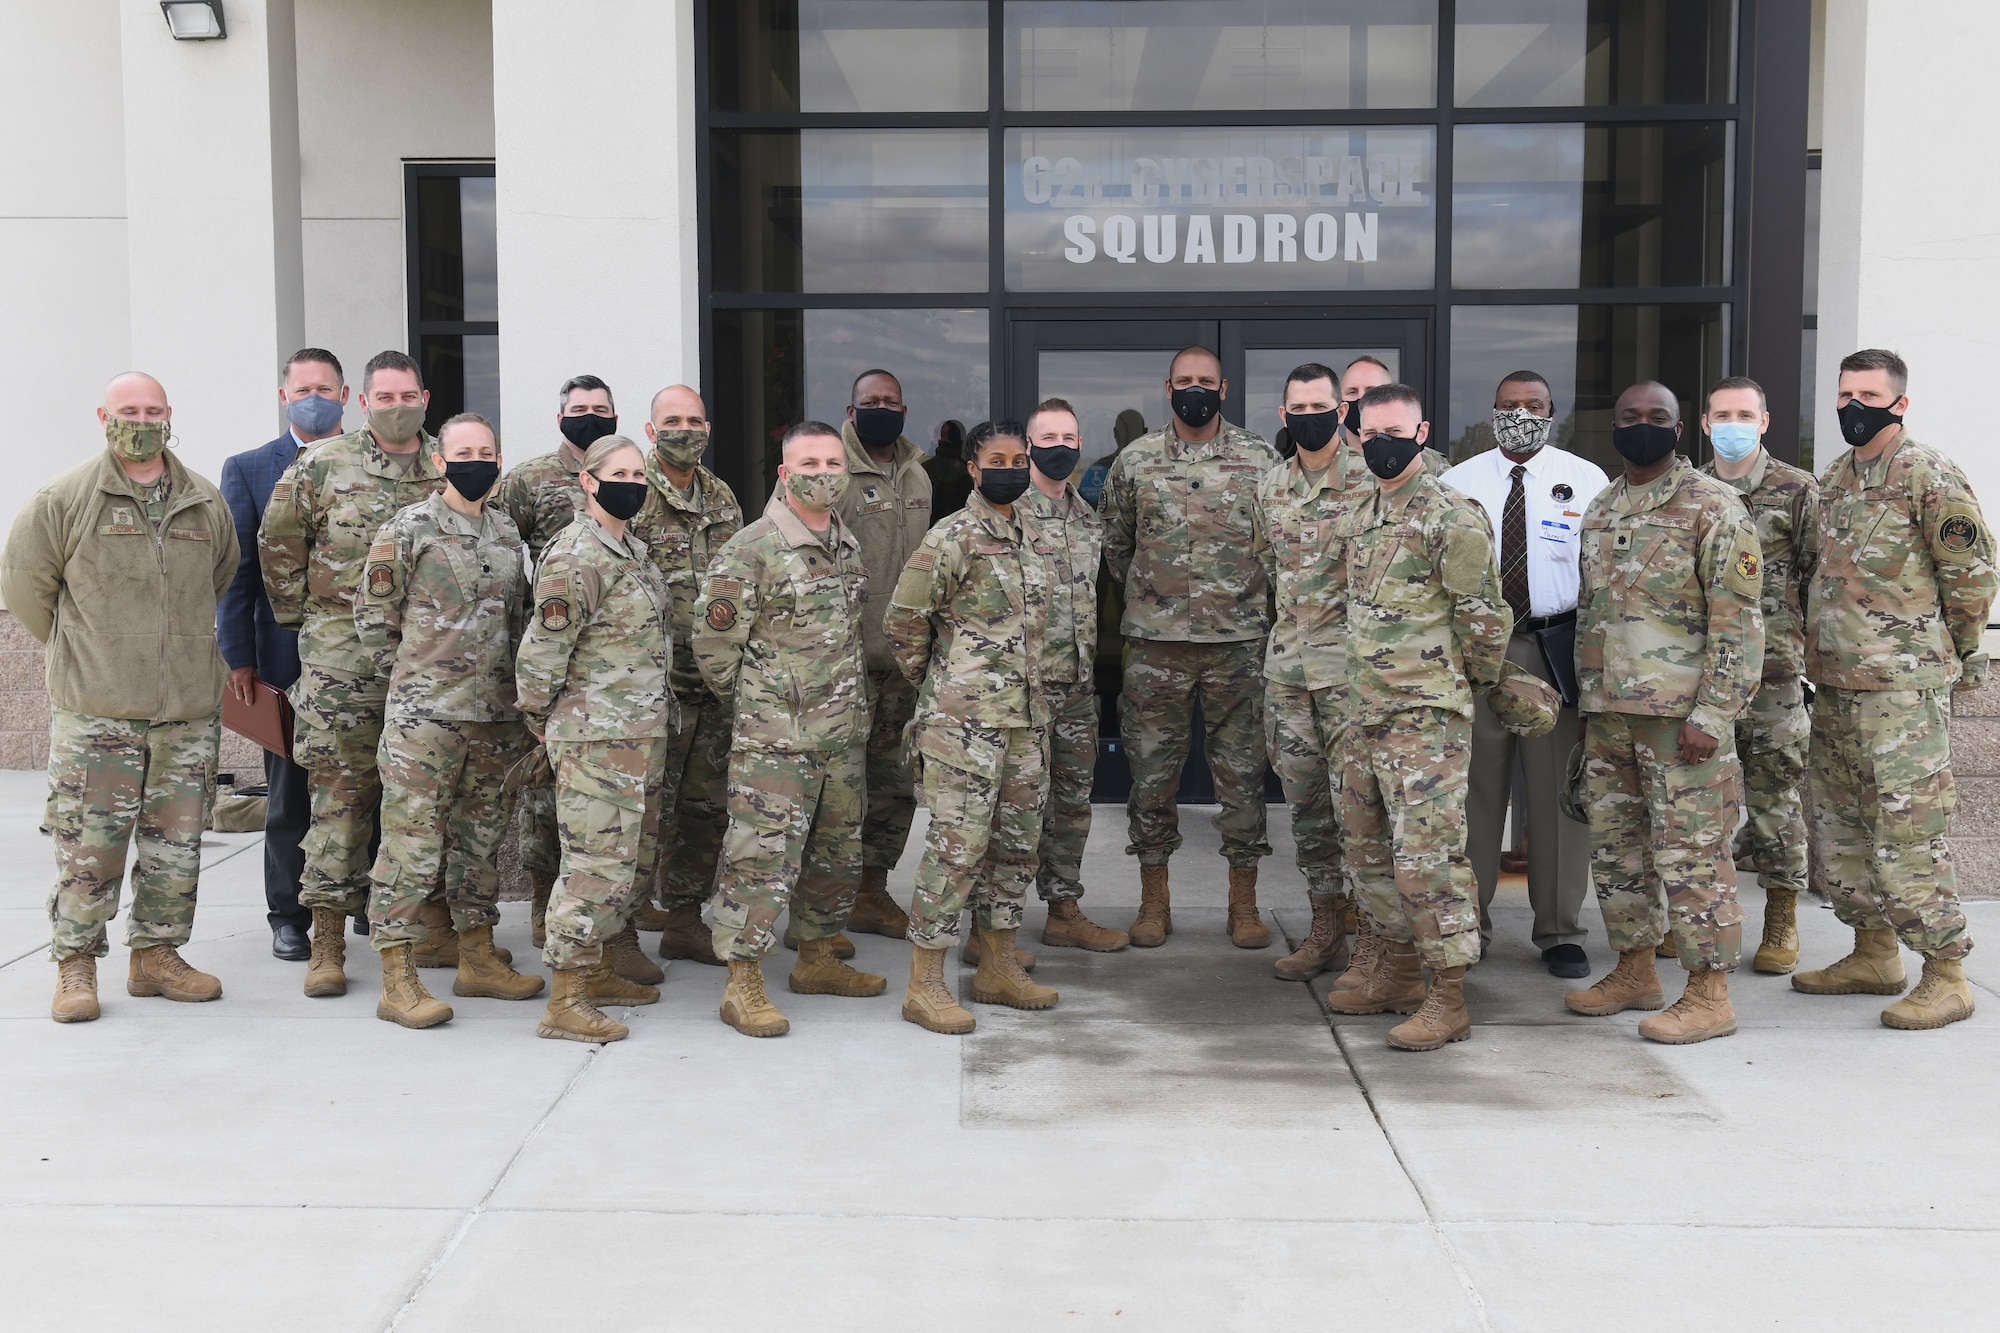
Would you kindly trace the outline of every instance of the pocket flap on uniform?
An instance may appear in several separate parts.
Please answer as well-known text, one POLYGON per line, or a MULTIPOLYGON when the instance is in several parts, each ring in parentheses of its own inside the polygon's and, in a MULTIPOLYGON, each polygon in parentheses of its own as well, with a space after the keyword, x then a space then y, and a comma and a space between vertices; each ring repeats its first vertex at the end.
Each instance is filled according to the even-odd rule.
POLYGON ((1468 783, 1467 755, 1463 747, 1450 743, 1440 735, 1437 748, 1419 754, 1415 753, 1399 756, 1396 765, 1396 775, 1402 787, 1404 804, 1418 804, 1443 796, 1463 797, 1468 783))
POLYGON ((968 727, 931 722, 918 725, 917 750, 927 760, 967 773, 996 779, 1001 769, 1005 753, 1004 737, 993 729, 968 727))
POLYGON ((1949 736, 1942 699, 1935 692, 1871 691, 1864 698, 1864 744, 1873 753, 1877 791, 1884 794, 1900 794, 1912 792, 1950 764, 1949 736))

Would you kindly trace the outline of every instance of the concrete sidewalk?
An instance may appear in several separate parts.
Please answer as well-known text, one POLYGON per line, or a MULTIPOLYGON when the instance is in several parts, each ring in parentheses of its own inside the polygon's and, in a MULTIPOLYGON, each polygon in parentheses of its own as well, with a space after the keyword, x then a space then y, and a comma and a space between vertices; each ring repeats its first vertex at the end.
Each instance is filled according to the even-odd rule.
MULTIPOLYGON (((888 995, 867 1001, 789 995, 780 954, 768 972, 792 1035, 752 1042, 719 1023, 720 970, 674 964, 661 1005, 621 1012, 633 1037, 604 1049, 534 1038, 540 1002, 460 1001, 446 1028, 412 1033, 375 1020, 375 967, 357 938, 344 999, 304 1000, 301 967, 269 957, 256 836, 213 836, 190 961, 223 977, 223 1001, 189 1006, 126 997, 121 924, 101 973, 104 1019, 71 1028, 51 1023, 41 774, 0 772, 0 1327, 157 1330, 944 1329, 1478 1329, 1982 1326, 2000 1304, 2000 947, 1973 954, 1981 1013, 1939 1033, 1882 1029, 1879 997, 1804 998, 1781 979, 1737 974, 1738 1037, 1677 1049, 1639 1040, 1635 1016, 1573 1018, 1528 942, 1524 894, 1503 888, 1494 953, 1468 980, 1474 1039, 1425 1056, 1387 1048, 1389 1017, 1328 1022, 1311 989, 1270 978, 1280 948, 1238 952, 1222 937, 1224 872, 1204 810, 1184 810, 1172 938, 1164 949, 1109 955, 1043 950, 1038 978, 1063 991, 1058 1009, 1034 1016, 978 1006, 979 1031, 951 1040, 899 1021, 907 946, 862 936, 858 963, 892 977, 888 995)), ((1138 901, 1121 808, 1100 807, 1086 865, 1087 909, 1123 927, 1138 901)), ((1305 901, 1282 811, 1274 807, 1263 902, 1288 935, 1303 932, 1305 901)), ((1808 962, 1830 961, 1849 939, 1826 910, 1804 920, 1808 962)), ((500 938, 530 965, 524 905, 507 904, 500 938)), ((2000 909, 1978 905, 1974 929, 2000 946, 2000 909)), ((1600 974, 1612 962, 1593 906, 1589 950, 1600 974)), ((907 899, 918 840, 890 886, 907 899)), ((1745 888, 1753 938, 1762 903, 1745 888)))

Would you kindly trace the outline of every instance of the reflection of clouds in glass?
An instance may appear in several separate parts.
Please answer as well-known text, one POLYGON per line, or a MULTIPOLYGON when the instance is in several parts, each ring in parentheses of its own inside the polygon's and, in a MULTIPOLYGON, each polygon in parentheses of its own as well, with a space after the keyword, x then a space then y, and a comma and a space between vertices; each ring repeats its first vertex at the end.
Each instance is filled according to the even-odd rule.
POLYGON ((987 287, 987 138, 984 131, 936 130, 808 130, 801 133, 801 219, 805 290, 810 292, 971 291, 987 287))
POLYGON ((500 427, 500 380, 497 335, 464 335, 463 342, 464 410, 480 413, 493 423, 497 432, 500 427))
POLYGON ((1455 76, 1456 101, 1459 106, 1563 106, 1585 102, 1585 61, 1588 38, 1589 0, 1538 0, 1529 8, 1514 0, 1460 0, 1456 13, 1455 76))
POLYGON ((1452 280, 1455 287, 1545 288, 1578 286, 1583 235, 1584 126, 1575 124, 1462 126, 1455 130, 1452 199, 1452 280))
POLYGON ((459 178, 464 292, 464 320, 497 320, 497 236, 495 178, 491 176, 470 176, 459 178))
POLYGON ((1537 372, 1549 382, 1556 410, 1555 443, 1562 444, 1566 425, 1576 409, 1577 306, 1460 306, 1453 308, 1451 322, 1451 421, 1457 433, 1452 443, 1452 456, 1461 459, 1492 446, 1490 424, 1495 390, 1504 375, 1521 370, 1537 372))
POLYGON ((837 424, 844 420, 854 377, 866 369, 881 367, 898 376, 909 414, 904 435, 920 444, 935 437, 937 424, 954 419, 968 427, 990 417, 989 313, 984 310, 809 310, 804 313, 807 416, 837 424))
POLYGON ((987 6, 983 0, 929 0, 918 6, 903 0, 804 0, 797 6, 800 110, 807 112, 873 112, 982 111, 986 109, 987 49, 987 6), (893 63, 893 76, 884 77, 884 60, 893 63))

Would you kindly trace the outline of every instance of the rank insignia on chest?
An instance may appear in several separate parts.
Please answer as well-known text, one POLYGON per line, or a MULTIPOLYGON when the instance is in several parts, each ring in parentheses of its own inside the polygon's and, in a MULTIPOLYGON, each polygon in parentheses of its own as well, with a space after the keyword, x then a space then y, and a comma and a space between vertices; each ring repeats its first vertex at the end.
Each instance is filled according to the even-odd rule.
POLYGON ((881 498, 877 487, 871 484, 862 486, 862 496, 865 502, 872 503, 881 498))
POLYGON ((1759 557, 1748 551, 1740 551, 1736 558, 1736 569, 1740 577, 1747 581, 1758 579, 1760 566, 1759 557))
POLYGON ((571 622, 571 609, 566 597, 548 597, 539 604, 538 612, 541 624, 544 629, 553 632, 559 632, 567 628, 571 622))
POLYGON ((386 564, 371 564, 367 572, 367 588, 370 596, 378 598, 387 598, 394 593, 396 585, 394 569, 386 564))
POLYGON ((1622 531, 1614 534, 1613 548, 1617 551, 1628 551, 1631 546, 1631 533, 1622 531))
POLYGON ((125 507, 113 507, 111 511, 111 523, 116 526, 123 527, 130 527, 136 525, 135 511, 125 507))
POLYGON ((1939 528, 1939 541, 1944 548, 1955 553, 1969 552, 1978 541, 1978 527, 1972 518, 1963 514, 1947 517, 1939 528))
POLYGON ((1558 483, 1551 487, 1550 493, 1553 500, 1559 503, 1566 503, 1572 499, 1574 495, 1573 487, 1565 483, 1558 483))
POLYGON ((733 602, 722 598, 717 598, 710 601, 706 611, 705 619, 710 628, 719 632, 727 631, 733 627, 737 619, 737 613, 733 602))

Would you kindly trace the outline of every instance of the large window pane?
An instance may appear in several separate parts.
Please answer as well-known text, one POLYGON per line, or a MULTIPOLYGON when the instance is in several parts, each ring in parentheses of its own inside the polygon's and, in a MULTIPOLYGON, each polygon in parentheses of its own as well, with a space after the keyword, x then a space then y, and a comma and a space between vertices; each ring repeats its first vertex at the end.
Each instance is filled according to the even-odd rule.
POLYGON ((716 290, 785 292, 980 291, 987 289, 987 138, 982 130, 717 131, 713 137, 712 177, 714 283, 716 290))
POLYGON ((980 112, 987 108, 987 4, 979 0, 730 0, 710 5, 710 102, 715 110, 793 112, 980 112))
POLYGON ((1007 107, 1024 111, 1097 111, 1284 110, 1428 107, 1434 105, 1436 0, 1014 0, 1006 5, 1007 107))
POLYGON ((1611 443, 1611 411, 1617 395, 1636 381, 1651 379, 1667 384, 1680 401, 1685 424, 1681 451, 1702 462, 1707 456, 1697 419, 1705 389, 1723 374, 1728 306, 1713 304, 1454 307, 1451 321, 1450 446, 1453 459, 1462 460, 1493 447, 1490 423, 1494 392, 1502 377, 1519 370, 1535 372, 1551 382, 1558 422, 1552 443, 1592 459, 1614 476, 1623 466, 1611 443))
POLYGON ((426 320, 490 321, 498 318, 495 179, 492 175, 473 176, 422 176, 416 182, 416 227, 419 317, 426 320))
POLYGON ((484 415, 499 429, 500 415, 498 335, 485 334, 425 334, 420 337, 417 357, 430 398, 426 413, 425 429, 434 434, 442 423, 462 411, 473 411, 484 415))
POLYGON ((1397 347, 1350 346, 1337 348, 1249 348, 1245 350, 1245 383, 1238 392, 1244 405, 1244 426, 1269 441, 1287 458, 1294 452, 1283 432, 1281 416, 1289 372, 1303 364, 1314 363, 1326 366, 1338 377, 1355 359, 1367 354, 1386 364, 1392 380, 1402 380, 1401 349, 1397 347))
POLYGON ((1642 105, 1732 102, 1735 19, 1735 0, 1459 0, 1456 11, 1455 80, 1457 105, 1468 107, 1642 105))
POLYGON ((1434 131, 1430 128, 1164 128, 1009 130, 1006 139, 1006 281, 1009 290, 1123 292, 1429 288, 1434 280, 1434 131))
POLYGON ((1452 282, 1458 288, 1722 285, 1729 283, 1728 257, 1731 127, 1728 122, 1690 122, 1659 125, 1590 126, 1578 124, 1462 125, 1455 129, 1452 282))

